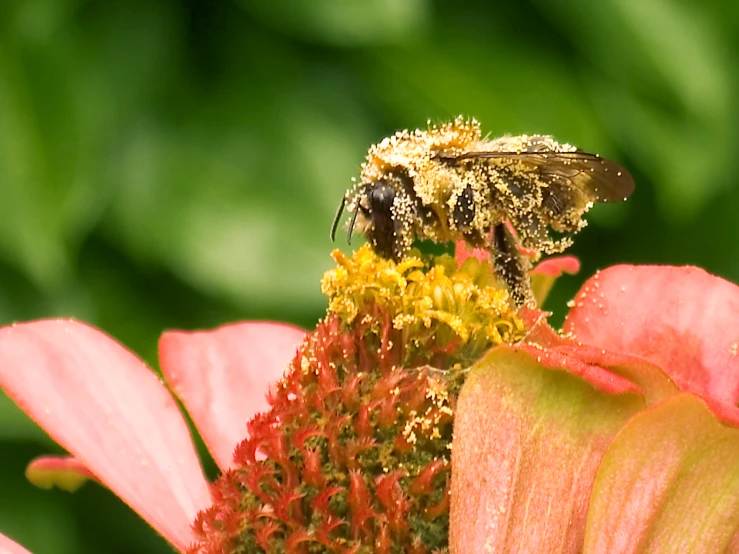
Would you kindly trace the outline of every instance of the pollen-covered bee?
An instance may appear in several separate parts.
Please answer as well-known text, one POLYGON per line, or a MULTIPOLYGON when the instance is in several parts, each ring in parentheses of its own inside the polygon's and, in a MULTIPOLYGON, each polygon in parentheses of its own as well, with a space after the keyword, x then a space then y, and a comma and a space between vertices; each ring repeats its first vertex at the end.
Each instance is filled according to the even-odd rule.
POLYGON ((399 132, 370 148, 366 162, 362 165, 361 178, 343 197, 331 229, 332 241, 345 206, 351 214, 347 229, 348 242, 355 228, 365 234, 376 252, 383 257, 398 261, 406 255, 416 239, 443 242, 464 240, 472 246, 490 248, 496 273, 505 283, 517 305, 534 304, 528 274, 530 260, 519 252, 521 247, 540 253, 560 252, 572 243, 570 236, 587 225, 582 216, 597 202, 616 202, 626 199, 634 189, 633 177, 618 164, 542 135, 506 136, 491 140, 482 137, 479 122, 458 117, 453 122, 423 130, 399 132), (565 235, 555 241, 550 235, 549 228, 565 235), (512 234, 506 222, 517 232, 512 234))

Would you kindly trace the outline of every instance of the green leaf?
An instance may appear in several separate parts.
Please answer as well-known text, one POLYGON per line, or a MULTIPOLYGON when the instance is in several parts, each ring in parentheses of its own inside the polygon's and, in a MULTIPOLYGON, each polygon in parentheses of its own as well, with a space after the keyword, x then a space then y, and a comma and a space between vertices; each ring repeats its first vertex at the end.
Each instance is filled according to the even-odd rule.
POLYGON ((412 128, 424 125, 427 119, 446 120, 459 114, 473 116, 482 122, 483 131, 492 135, 535 133, 551 134, 564 141, 574 143, 584 149, 607 154, 608 140, 584 91, 578 86, 576 77, 564 59, 551 52, 536 48, 519 37, 507 35, 505 31, 492 35, 448 27, 439 35, 435 34, 395 47, 374 48, 367 53, 367 84, 395 115, 397 119, 412 128), (494 62, 487 56, 482 52, 494 52, 494 62))
POLYGON ((296 2, 289 0, 274 0, 270 2, 264 2, 257 0, 239 0, 241 4, 255 16, 278 28, 296 35, 317 41, 331 44, 348 45, 391 42, 404 39, 420 30, 428 16, 429 8, 427 0, 314 0, 310 2, 296 2))
POLYGON ((0 43, 0 168, 0 255, 27 274, 36 285, 46 289, 56 288, 67 279, 71 271, 68 246, 65 239, 66 231, 60 206, 60 196, 50 170, 43 131, 33 99, 30 77, 19 55, 0 43))
POLYGON ((369 126, 354 114, 352 103, 321 83, 309 87, 289 76, 259 82, 229 82, 212 94, 207 109, 193 110, 184 121, 143 125, 127 134, 115 161, 118 192, 107 228, 110 238, 123 244, 132 256, 147 263, 164 266, 191 285, 241 307, 276 308, 297 305, 317 310, 325 303, 318 285, 322 273, 332 265, 328 232, 334 212, 352 176, 357 174, 367 143, 356 132, 369 126), (243 104, 243 96, 249 94, 253 102, 243 104))
POLYGON ((667 214, 685 217, 696 216, 707 202, 732 183, 735 109, 731 100, 739 94, 734 75, 734 58, 729 47, 733 31, 724 28, 729 18, 724 10, 712 10, 700 4, 662 0, 604 0, 595 11, 587 0, 564 0, 560 2, 538 2, 576 45, 588 64, 583 67, 584 83, 599 110, 599 114, 627 152, 640 163, 642 169, 657 185, 661 206, 667 214))
POLYGON ((33 283, 47 293, 61 294, 74 280, 74 257, 79 246, 103 213, 109 199, 109 191, 100 175, 113 138, 120 132, 119 124, 140 108, 141 92, 153 86, 151 75, 164 76, 158 65, 164 60, 162 39, 167 36, 166 10, 139 6, 119 7, 100 17, 93 12, 87 18, 76 19, 72 1, 55 3, 55 9, 45 9, 47 2, 39 0, 16 7, 0 41, 0 203, 0 257, 26 274, 33 283))

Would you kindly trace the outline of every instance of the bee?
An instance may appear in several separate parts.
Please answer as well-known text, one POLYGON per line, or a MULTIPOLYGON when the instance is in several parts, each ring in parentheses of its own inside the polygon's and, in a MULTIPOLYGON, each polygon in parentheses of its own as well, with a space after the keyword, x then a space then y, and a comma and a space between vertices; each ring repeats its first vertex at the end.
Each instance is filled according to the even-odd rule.
POLYGON ((333 241, 344 209, 351 214, 347 227, 347 240, 350 244, 355 229, 364 234, 378 255, 398 261, 405 257, 416 239, 442 243, 463 240, 472 246, 489 249, 496 276, 505 283, 514 302, 518 305, 535 305, 529 280, 530 258, 521 254, 523 248, 535 254, 561 252, 572 243, 571 237, 585 226, 584 214, 597 202, 618 202, 626 199, 634 190, 634 180, 619 164, 543 135, 506 136, 490 140, 482 136, 479 122, 460 117, 453 121, 424 130, 401 131, 371 147, 359 179, 343 196, 329 235, 333 241), (549 234, 551 230, 561 235, 555 239, 549 234))

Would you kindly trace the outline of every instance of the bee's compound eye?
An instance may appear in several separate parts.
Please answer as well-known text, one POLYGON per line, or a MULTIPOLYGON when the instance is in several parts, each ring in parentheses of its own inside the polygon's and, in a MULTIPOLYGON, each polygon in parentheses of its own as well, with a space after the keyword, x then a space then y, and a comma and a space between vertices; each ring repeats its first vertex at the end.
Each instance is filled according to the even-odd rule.
POLYGON ((457 198, 454 207, 452 215, 456 228, 463 231, 467 230, 473 222, 475 217, 474 194, 472 188, 468 185, 457 198))
POLYGON ((367 195, 370 212, 373 214, 390 213, 394 200, 396 194, 395 189, 384 181, 378 181, 369 188, 367 195))
POLYGON ((368 231, 368 237, 376 252, 381 256, 388 259, 398 256, 397 241, 398 237, 396 233, 397 222, 394 220, 392 207, 396 196, 396 190, 385 181, 378 181, 369 186, 366 195, 372 225, 368 231))

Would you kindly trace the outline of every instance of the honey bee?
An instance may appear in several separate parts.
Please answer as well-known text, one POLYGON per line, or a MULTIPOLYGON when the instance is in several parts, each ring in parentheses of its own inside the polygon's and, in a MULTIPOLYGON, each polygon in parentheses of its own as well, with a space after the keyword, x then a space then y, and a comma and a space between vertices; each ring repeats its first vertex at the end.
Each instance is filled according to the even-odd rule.
POLYGON ((522 247, 537 254, 560 252, 571 244, 571 237, 585 226, 584 214, 597 202, 618 202, 626 199, 633 192, 634 182, 630 174, 618 164, 542 135, 506 136, 490 140, 482 137, 479 122, 458 117, 453 122, 431 127, 427 130, 401 131, 371 147, 358 182, 346 192, 340 204, 331 229, 332 241, 345 206, 351 215, 347 227, 348 243, 356 229, 364 234, 378 255, 398 261, 405 257, 416 239, 442 243, 463 240, 473 247, 488 248, 496 274, 505 284, 516 305, 535 305, 528 276, 530 258, 521 254, 522 247), (550 237, 550 229, 564 235, 557 239, 550 237))

